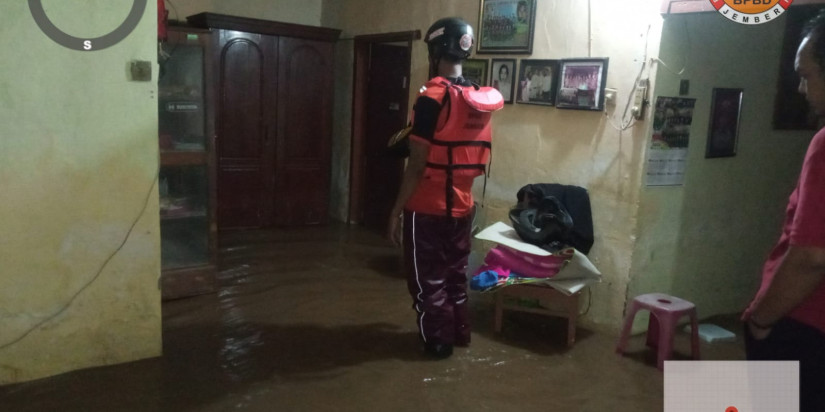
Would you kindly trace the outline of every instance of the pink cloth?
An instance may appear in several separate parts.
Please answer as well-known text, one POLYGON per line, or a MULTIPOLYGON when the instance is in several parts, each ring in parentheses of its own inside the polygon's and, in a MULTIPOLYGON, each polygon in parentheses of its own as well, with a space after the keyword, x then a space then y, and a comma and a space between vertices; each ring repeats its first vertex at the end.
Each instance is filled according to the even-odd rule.
POLYGON ((539 278, 550 278, 556 275, 566 264, 572 257, 574 252, 572 248, 564 249, 552 255, 546 256, 535 255, 519 251, 503 245, 498 245, 489 251, 485 258, 485 264, 489 267, 499 267, 506 268, 520 276, 539 278))

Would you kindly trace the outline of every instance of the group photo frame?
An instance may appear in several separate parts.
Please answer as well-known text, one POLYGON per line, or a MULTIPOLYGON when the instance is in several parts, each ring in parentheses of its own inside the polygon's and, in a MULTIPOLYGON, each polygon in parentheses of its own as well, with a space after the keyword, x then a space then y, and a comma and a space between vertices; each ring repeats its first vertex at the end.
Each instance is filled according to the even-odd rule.
POLYGON ((559 78, 559 86, 556 101, 556 107, 561 108, 584 110, 604 110, 604 91, 606 82, 609 58, 580 58, 578 59, 565 59, 560 61, 559 78))
POLYGON ((516 66, 516 59, 492 59, 491 79, 489 85, 501 92, 505 103, 512 104, 514 100, 515 90, 517 83, 515 80, 516 66))
POLYGON ((489 77, 488 70, 488 60, 484 59, 467 59, 462 62, 462 77, 480 86, 487 86, 489 77))
POLYGON ((516 101, 520 104, 532 104, 539 105, 554 106, 556 101, 556 96, 558 88, 559 60, 535 59, 522 59, 520 63, 516 101))
POLYGON ((482 54, 486 53, 493 54, 532 54, 536 14, 537 0, 481 0, 477 48, 477 53, 482 54))

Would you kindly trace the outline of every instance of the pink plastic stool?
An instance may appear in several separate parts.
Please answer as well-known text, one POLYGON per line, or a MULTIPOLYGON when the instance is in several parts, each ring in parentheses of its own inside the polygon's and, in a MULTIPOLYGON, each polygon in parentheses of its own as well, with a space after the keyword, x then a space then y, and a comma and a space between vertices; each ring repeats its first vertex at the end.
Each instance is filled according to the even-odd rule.
POLYGON ((648 309, 651 314, 648 327, 646 343, 648 347, 658 347, 657 365, 659 369, 663 370, 664 361, 670 358, 672 354, 674 333, 679 319, 686 315, 690 316, 691 326, 691 352, 694 360, 700 360, 698 326, 695 304, 679 298, 659 293, 639 295, 633 301, 626 316, 623 328, 616 350, 617 354, 623 354, 629 337, 635 315, 641 309, 648 309))

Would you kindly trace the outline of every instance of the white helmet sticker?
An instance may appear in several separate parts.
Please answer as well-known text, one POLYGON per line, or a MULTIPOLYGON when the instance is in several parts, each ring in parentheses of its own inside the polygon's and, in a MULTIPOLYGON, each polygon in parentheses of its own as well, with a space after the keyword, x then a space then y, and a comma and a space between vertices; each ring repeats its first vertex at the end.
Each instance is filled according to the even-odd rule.
POLYGON ((459 42, 459 44, 462 50, 467 51, 471 48, 473 43, 473 39, 471 35, 469 34, 464 34, 461 38, 459 42))
POLYGON ((427 39, 428 42, 433 40, 435 38, 440 36, 444 34, 446 28, 442 27, 432 32, 427 39))

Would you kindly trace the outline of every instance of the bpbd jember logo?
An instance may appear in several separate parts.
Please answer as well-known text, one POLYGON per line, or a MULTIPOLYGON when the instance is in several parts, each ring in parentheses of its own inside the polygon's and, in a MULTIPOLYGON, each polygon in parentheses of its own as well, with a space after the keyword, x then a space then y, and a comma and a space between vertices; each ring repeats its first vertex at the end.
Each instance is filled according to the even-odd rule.
POLYGON ((730 20, 741 24, 754 25, 770 22, 774 20, 787 10, 794 0, 709 0, 713 6, 721 14, 730 20))

